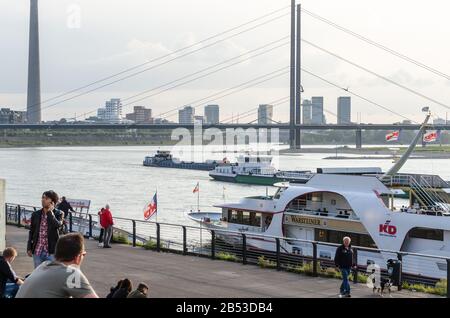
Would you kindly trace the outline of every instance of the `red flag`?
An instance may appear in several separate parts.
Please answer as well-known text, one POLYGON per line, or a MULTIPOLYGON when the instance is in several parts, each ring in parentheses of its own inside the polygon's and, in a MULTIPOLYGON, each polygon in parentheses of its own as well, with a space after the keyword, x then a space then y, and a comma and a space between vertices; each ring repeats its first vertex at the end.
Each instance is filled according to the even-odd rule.
POLYGON ((395 131, 386 135, 386 141, 398 141, 399 137, 399 133, 400 133, 399 131, 395 131))
POLYGON ((144 210, 144 216, 145 220, 149 220, 151 217, 157 213, 157 193, 155 193, 152 200, 146 207, 144 210))
POLYGON ((434 131, 427 132, 423 137, 423 141, 429 143, 429 142, 433 142, 437 140, 438 138, 438 131, 434 130, 434 131))
POLYGON ((195 188, 194 187, 193 193, 195 193, 199 192, 199 184, 198 182, 195 188))

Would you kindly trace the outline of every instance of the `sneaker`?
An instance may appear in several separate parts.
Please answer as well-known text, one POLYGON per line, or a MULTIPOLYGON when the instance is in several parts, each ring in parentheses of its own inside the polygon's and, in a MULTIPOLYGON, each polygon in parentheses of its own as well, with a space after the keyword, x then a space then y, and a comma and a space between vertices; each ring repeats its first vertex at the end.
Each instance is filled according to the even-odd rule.
POLYGON ((347 298, 351 298, 351 294, 349 293, 347 293, 347 295, 346 293, 344 297, 347 298))
POLYGON ((339 296, 337 297, 342 298, 346 296, 343 294, 339 294, 339 296))

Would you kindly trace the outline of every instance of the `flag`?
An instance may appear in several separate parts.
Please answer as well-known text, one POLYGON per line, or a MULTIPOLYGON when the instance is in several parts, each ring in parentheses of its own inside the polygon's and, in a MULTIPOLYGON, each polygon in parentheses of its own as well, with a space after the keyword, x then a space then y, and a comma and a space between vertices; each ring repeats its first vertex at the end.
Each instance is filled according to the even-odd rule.
POLYGON ((151 217, 157 213, 157 193, 155 193, 150 203, 145 207, 144 212, 144 216, 145 220, 149 220, 151 217))
POLYGON ((438 131, 434 130, 435 131, 430 131, 424 134, 423 138, 423 142, 425 142, 427 143, 436 141, 439 137, 438 131))
POLYGON ((199 181, 196 186, 193 190, 193 193, 195 193, 199 192, 199 181))
POLYGON ((386 141, 398 141, 399 137, 399 133, 400 133, 399 131, 395 131, 393 132, 392 132, 386 135, 386 141))
POLYGON ((428 112, 429 111, 429 107, 423 107, 422 110, 422 112, 428 112))

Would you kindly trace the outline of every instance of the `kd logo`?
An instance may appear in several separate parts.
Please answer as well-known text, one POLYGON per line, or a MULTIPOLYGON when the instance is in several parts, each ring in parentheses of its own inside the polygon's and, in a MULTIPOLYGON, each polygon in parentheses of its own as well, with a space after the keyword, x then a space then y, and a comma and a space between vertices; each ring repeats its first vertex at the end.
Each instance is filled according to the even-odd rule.
POLYGON ((71 4, 67 9, 67 27, 70 29, 77 29, 81 28, 81 7, 77 4, 71 4))

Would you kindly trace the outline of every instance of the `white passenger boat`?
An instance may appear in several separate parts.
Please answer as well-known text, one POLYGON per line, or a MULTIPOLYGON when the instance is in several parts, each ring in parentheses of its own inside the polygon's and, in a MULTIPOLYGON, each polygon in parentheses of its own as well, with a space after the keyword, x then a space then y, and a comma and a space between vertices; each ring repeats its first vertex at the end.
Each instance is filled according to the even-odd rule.
MULTIPOLYGON (((335 247, 319 243, 342 243, 343 236, 351 236, 353 245, 384 250, 424 254, 445 257, 450 257, 450 232, 449 185, 438 176, 426 175, 398 174, 398 171, 412 151, 418 140, 417 136, 403 157, 384 175, 370 175, 314 174, 304 183, 285 182, 276 184, 279 190, 272 196, 247 197, 236 203, 226 203, 215 206, 223 209, 219 220, 219 214, 214 215, 214 222, 200 220, 205 227, 218 230, 223 229, 247 234, 246 242, 249 247, 269 251, 276 251, 276 245, 273 236, 285 238, 280 241, 282 252, 309 256, 313 254, 312 243, 297 240, 319 241, 317 253, 319 258, 333 260, 335 247), (409 189, 409 202, 400 207, 396 206, 395 193, 392 188, 409 189)), ((442 259, 406 255, 403 260, 403 272, 433 278, 446 278, 447 263, 442 259)), ((359 251, 358 256, 358 264, 363 266, 375 263, 384 269, 388 259, 396 258, 395 253, 372 251, 359 251)), ((217 235, 231 245, 241 243, 242 235, 217 231, 217 235)), ((418 134, 422 135, 429 118, 429 114, 418 134)))

